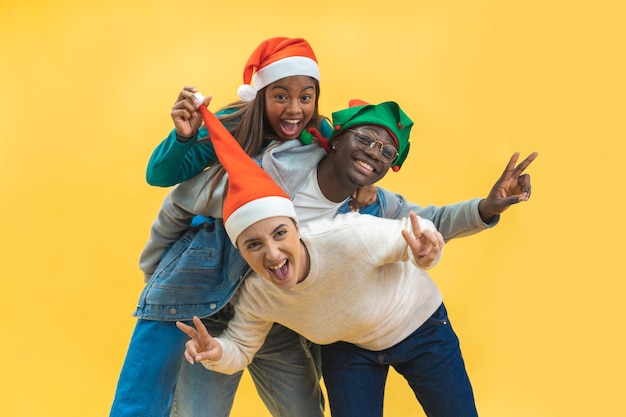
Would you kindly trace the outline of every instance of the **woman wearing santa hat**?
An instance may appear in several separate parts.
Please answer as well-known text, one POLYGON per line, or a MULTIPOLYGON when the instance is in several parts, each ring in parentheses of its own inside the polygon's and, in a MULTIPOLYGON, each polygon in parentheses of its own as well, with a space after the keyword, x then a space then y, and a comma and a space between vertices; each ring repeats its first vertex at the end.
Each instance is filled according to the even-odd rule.
MULTIPOLYGON (((320 73, 316 57, 309 43, 301 38, 276 37, 268 39, 259 44, 247 60, 243 73, 243 84, 239 86, 238 93, 240 100, 230 104, 215 113, 249 155, 255 155, 273 140, 284 141, 299 139, 302 132, 307 128, 317 128, 326 138, 332 129, 324 117, 319 114, 318 106, 320 91, 320 73)), ((188 86, 183 88, 172 108, 171 115, 175 128, 153 152, 148 165, 146 177, 149 184, 159 186, 171 186, 190 178, 214 162, 216 158, 207 129, 203 125, 194 95, 197 91, 195 87, 188 86)), ((212 98, 208 96, 203 104, 208 105, 212 98)))

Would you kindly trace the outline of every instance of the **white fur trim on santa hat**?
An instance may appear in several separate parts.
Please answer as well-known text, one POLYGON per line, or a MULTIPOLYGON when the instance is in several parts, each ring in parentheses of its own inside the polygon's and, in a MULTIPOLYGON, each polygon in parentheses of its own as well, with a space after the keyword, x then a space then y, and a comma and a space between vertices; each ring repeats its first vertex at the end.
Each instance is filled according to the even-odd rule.
POLYGON ((292 218, 297 222, 297 217, 292 201, 284 197, 274 196, 268 196, 253 200, 236 209, 225 221, 225 229, 232 243, 235 247, 238 236, 247 228, 253 224, 261 220, 272 217, 284 216, 292 218))
POLYGON ((279 60, 259 69, 253 76, 253 81, 254 87, 246 84, 240 86, 238 90, 238 94, 241 100, 246 101, 250 101, 254 99, 257 91, 276 81, 289 76, 311 76, 320 82, 320 74, 318 65, 316 61, 310 58, 299 56, 294 56, 279 60))

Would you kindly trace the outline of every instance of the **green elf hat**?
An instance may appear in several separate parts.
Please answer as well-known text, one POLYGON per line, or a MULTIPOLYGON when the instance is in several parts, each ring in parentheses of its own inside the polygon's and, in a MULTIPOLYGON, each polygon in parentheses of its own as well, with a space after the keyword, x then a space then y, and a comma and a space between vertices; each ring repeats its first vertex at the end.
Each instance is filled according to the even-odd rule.
POLYGON ((374 105, 365 102, 360 100, 350 100, 348 108, 332 113, 332 118, 334 129, 329 138, 330 143, 340 134, 345 130, 361 125, 377 125, 386 129, 394 140, 398 150, 398 155, 392 164, 391 167, 394 172, 398 171, 408 155, 410 146, 409 139, 411 129, 413 125, 413 121, 405 114, 396 102, 389 101, 374 105))

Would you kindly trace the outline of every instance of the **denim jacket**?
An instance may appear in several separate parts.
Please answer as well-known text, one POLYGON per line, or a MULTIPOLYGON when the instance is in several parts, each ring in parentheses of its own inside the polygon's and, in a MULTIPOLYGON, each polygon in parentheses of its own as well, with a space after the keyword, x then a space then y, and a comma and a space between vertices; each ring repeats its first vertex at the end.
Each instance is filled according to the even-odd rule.
POLYGON ((221 219, 208 219, 204 223, 189 230, 167 250, 153 275, 142 291, 134 316, 149 320, 188 320, 194 316, 207 317, 219 311, 231 298, 250 270, 238 251, 230 242, 227 236, 221 219))

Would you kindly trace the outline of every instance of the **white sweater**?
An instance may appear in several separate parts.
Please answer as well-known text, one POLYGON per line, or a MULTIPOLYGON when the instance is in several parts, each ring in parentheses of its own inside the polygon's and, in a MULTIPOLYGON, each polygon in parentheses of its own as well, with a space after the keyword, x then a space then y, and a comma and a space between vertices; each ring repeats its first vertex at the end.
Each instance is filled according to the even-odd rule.
MULTIPOLYGON (((442 297, 436 285, 425 271, 417 267, 401 233, 402 228, 411 231, 410 219, 406 218, 400 220, 384 219, 353 213, 348 213, 329 220, 318 220, 301 227, 301 239, 308 249, 310 258, 310 271, 305 280, 288 290, 280 289, 255 273, 246 279, 235 301, 235 316, 229 323, 227 330, 217 339, 224 349, 222 358, 218 361, 203 361, 203 365, 209 369, 230 374, 245 368, 261 345, 274 322, 284 325, 315 343, 328 344, 342 340, 369 350, 382 350, 399 343, 425 322, 441 304, 442 297)), ((420 219, 421 228, 434 230, 434 225, 429 221, 420 219)))

